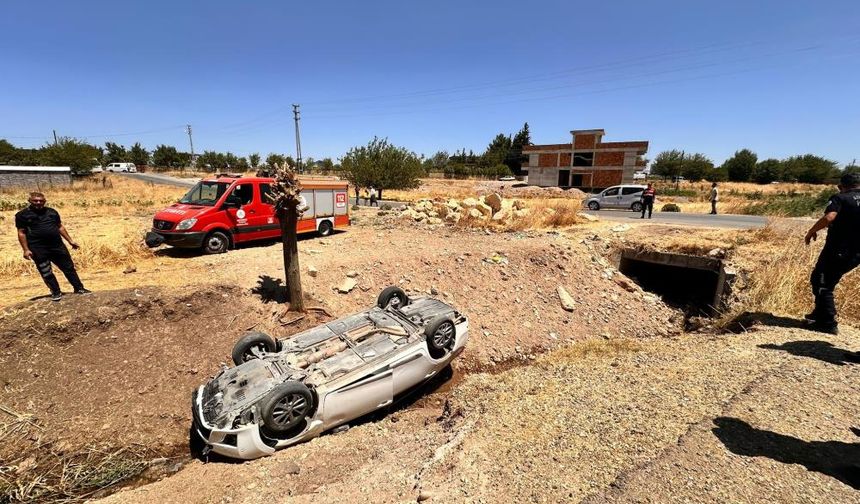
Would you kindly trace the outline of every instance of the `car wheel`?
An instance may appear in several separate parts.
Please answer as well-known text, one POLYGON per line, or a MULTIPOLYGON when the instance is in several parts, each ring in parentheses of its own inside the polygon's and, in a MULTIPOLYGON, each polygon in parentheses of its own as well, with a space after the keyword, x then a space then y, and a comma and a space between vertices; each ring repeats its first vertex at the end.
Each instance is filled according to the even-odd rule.
POLYGON ((595 201, 592 201, 588 203, 588 208, 593 211, 596 211, 600 209, 600 207, 599 203, 595 201))
POLYGON ((455 341, 455 327, 454 323, 449 317, 441 316, 430 322, 425 328, 425 334, 428 347, 431 357, 437 359, 442 357, 452 349, 455 341))
POLYGON ((310 414, 313 404, 313 397, 307 386, 300 382, 294 381, 288 381, 277 386, 261 401, 260 410, 264 426, 272 433, 285 433, 297 426, 310 414))
POLYGON ((378 297, 377 302, 377 306, 383 309, 390 307, 395 308, 402 308, 410 303, 410 299, 401 288, 394 286, 389 286, 382 291, 378 297))
POLYGON ((223 231, 215 231, 206 236, 203 245, 203 251, 207 254, 217 254, 226 252, 228 250, 230 241, 228 236, 223 231))
POLYGON ((326 220, 320 223, 318 230, 319 235, 325 237, 323 236, 328 236, 333 232, 333 227, 330 221, 326 220))
POLYGON ((278 349, 276 343, 271 336, 261 332, 249 332, 236 342, 234 346, 231 354, 234 364, 239 365, 250 360, 257 358, 254 351, 263 352, 274 352, 278 349))
POLYGON ((634 202, 631 207, 631 209, 635 212, 641 212, 643 208, 643 204, 640 202, 634 202))

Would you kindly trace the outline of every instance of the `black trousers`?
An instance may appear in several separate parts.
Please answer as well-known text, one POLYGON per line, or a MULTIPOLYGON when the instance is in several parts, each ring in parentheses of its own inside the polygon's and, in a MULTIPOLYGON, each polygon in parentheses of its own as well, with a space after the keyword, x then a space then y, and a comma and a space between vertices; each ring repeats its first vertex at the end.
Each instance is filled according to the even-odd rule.
POLYGON ((711 203, 711 210, 710 214, 717 214, 717 208, 716 210, 717 202, 716 200, 712 200, 711 203))
POLYGON ((645 197, 642 201, 642 217, 644 218, 647 209, 649 219, 651 218, 653 210, 654 199, 645 197))
POLYGON ((51 264, 56 265, 62 272, 75 291, 83 289, 83 285, 77 273, 71 256, 68 250, 63 244, 58 247, 43 249, 30 249, 33 253, 32 257, 43 280, 50 290, 53 295, 62 292, 57 279, 53 272, 51 264))
POLYGON ((821 253, 811 275, 811 284, 815 302, 813 317, 817 323, 827 326, 836 326, 836 310, 834 298, 834 290, 842 277, 860 264, 860 252, 839 251, 825 248, 821 253))

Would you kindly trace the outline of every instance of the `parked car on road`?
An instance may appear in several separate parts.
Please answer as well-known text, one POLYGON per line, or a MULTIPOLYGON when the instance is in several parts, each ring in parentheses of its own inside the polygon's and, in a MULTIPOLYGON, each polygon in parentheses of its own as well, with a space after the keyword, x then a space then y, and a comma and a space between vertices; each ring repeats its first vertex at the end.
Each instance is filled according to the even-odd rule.
POLYGON ((132 173, 136 173, 137 171, 136 165, 132 163, 110 163, 105 167, 105 171, 112 172, 132 173))
MULTIPOLYGON (((146 235, 145 244, 152 248, 165 244, 183 248, 198 248, 208 254, 222 253, 239 243, 281 237, 279 221, 272 203, 267 196, 271 191, 274 178, 224 175, 203 179, 190 189, 178 202, 160 211, 154 216, 152 230, 146 235)), ((317 232, 322 236, 327 236, 335 230, 347 227, 350 223, 348 208, 348 186, 346 181, 330 178, 300 178, 305 210, 297 224, 297 233, 317 232)))
POLYGON ((585 200, 585 204, 590 210, 611 209, 629 209, 637 212, 641 212, 642 208, 641 198, 646 186, 642 185, 620 185, 607 188, 600 193, 592 196, 585 200))
POLYGON ((278 340, 259 332, 248 333, 237 342, 231 354, 236 367, 222 369, 214 378, 194 392, 192 398, 193 423, 192 434, 202 440, 201 455, 210 451, 233 458, 253 459, 274 453, 278 449, 311 439, 328 430, 391 404, 447 367, 463 350, 468 338, 468 319, 449 305, 429 296, 410 298, 397 286, 382 290, 374 307, 300 333, 288 339, 278 340))
POLYGON ((101 165, 94 165, 90 170, 91 173, 94 174, 102 173, 104 171, 101 165))
POLYGON ((503 176, 498 178, 499 181, 515 181, 517 180, 515 176, 503 176))

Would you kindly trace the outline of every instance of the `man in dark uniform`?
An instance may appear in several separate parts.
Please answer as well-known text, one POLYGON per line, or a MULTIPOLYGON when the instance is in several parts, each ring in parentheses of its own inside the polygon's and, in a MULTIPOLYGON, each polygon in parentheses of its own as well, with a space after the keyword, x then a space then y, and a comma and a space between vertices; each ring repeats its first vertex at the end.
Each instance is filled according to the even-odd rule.
POLYGON ((77 273, 70 253, 62 241, 63 237, 75 250, 79 248, 78 244, 72 240, 62 223, 58 212, 45 206, 46 198, 42 193, 32 192, 29 198, 30 206, 14 215, 19 242, 23 250, 23 257, 34 261, 40 274, 50 290, 52 301, 59 301, 63 296, 57 279, 53 273, 51 263, 55 264, 63 273, 77 294, 91 293, 83 285, 77 273))
POLYGON ((643 192, 642 197, 642 212, 641 217, 643 220, 647 209, 648 214, 648 218, 651 219, 656 194, 656 190, 654 189, 653 184, 649 182, 646 188, 643 192))
POLYGON ((810 228, 805 238, 806 245, 817 238, 818 231, 828 228, 826 241, 811 276, 811 283, 815 301, 815 309, 805 317, 811 329, 834 334, 838 334, 834 296, 834 289, 842 277, 860 264, 860 174, 847 174, 842 176, 839 185, 840 193, 831 198, 825 210, 825 215, 810 228))

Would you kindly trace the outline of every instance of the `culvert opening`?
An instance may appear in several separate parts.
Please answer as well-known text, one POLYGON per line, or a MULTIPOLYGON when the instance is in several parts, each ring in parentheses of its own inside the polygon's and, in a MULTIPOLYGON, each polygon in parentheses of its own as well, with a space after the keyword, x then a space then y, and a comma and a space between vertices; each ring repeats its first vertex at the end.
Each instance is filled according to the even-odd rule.
POLYGON ((731 282, 734 276, 724 265, 720 259, 662 252, 629 250, 624 250, 621 255, 618 270, 635 281, 642 289, 659 295, 666 303, 683 309, 687 316, 713 316, 724 309, 731 282))

